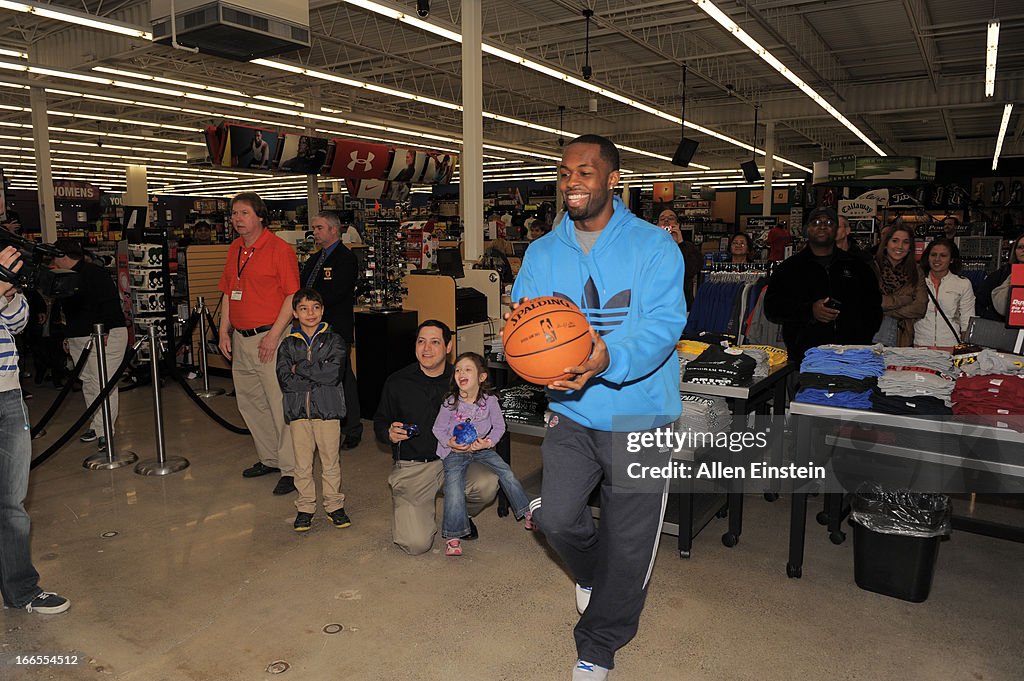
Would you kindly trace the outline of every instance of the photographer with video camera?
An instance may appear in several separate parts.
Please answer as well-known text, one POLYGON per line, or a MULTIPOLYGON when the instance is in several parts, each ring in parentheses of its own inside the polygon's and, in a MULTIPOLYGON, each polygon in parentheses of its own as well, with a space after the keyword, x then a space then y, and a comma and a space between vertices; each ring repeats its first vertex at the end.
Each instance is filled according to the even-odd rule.
MULTIPOLYGON (((101 266, 84 260, 85 253, 81 244, 74 239, 57 239, 55 246, 62 254, 53 257, 51 268, 74 271, 80 277, 78 291, 61 302, 67 328, 67 345, 73 361, 77 363, 89 340, 95 324, 103 324, 105 332, 106 365, 107 375, 112 376, 120 365, 127 347, 128 335, 118 291, 109 273, 101 266)), ((93 352, 81 375, 83 386, 82 393, 88 407, 104 388, 99 383, 97 355, 93 352)), ((100 437, 99 448, 104 450, 109 434, 103 432, 102 410, 97 410, 94 414, 89 428, 79 439, 83 442, 91 442, 100 437)), ((115 425, 118 413, 118 391, 116 387, 109 395, 111 423, 115 425)))
POLYGON ((19 384, 18 356, 13 336, 26 327, 29 314, 28 304, 24 296, 16 290, 13 283, 23 266, 18 248, 9 245, 0 252, 0 347, 4 356, 0 360, 0 592, 5 606, 43 614, 56 614, 66 611, 70 606, 68 599, 41 589, 38 584, 39 576, 31 561, 30 540, 30 519, 24 507, 24 500, 27 494, 31 457, 31 439, 28 413, 19 384))

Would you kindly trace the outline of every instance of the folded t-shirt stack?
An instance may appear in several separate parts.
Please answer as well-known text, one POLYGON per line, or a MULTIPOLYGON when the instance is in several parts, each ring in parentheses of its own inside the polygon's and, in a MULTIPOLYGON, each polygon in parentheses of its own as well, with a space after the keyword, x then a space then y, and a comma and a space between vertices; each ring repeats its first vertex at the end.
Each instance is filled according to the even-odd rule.
POLYGON ((953 413, 957 415, 979 415, 989 417, 986 421, 998 427, 1008 427, 1024 432, 1024 376, 999 374, 964 376, 958 379, 952 395, 953 405, 953 413))
POLYGON ((1024 356, 1002 352, 987 348, 976 354, 972 362, 962 362, 961 368, 964 374, 972 376, 991 374, 1024 375, 1024 356))
POLYGON ((506 420, 525 422, 537 422, 541 421, 548 405, 548 400, 543 387, 529 384, 522 384, 498 390, 497 398, 503 415, 506 420))
POLYGON ((757 379, 767 377, 770 371, 769 354, 760 348, 740 346, 735 346, 735 349, 741 350, 744 354, 754 359, 756 363, 753 373, 753 378, 757 379))
POLYGON ((871 396, 872 411, 885 414, 926 416, 931 415, 949 415, 953 413, 951 409, 944 400, 934 397, 926 396, 908 397, 893 395, 888 395, 879 391, 874 391, 871 396))
POLYGON ((884 372, 884 364, 881 352, 881 345, 865 346, 824 345, 808 350, 800 367, 801 389, 794 398, 801 402, 847 408, 872 409, 871 396, 873 385, 884 372), (810 385, 803 384, 806 376, 810 385))
MULTIPOLYGON (((886 370, 882 377, 878 379, 878 390, 888 397, 917 398, 934 398, 942 402, 944 408, 934 413, 948 415, 951 404, 951 396, 959 370, 952 365, 952 355, 945 351, 923 348, 886 348, 883 355, 886 363, 886 370)), ((907 413, 916 414, 925 413, 919 402, 913 402, 907 413)), ((897 402, 890 401, 882 403, 889 408, 897 408, 897 402)))
POLYGON ((711 345, 697 358, 687 364, 683 377, 683 382, 717 385, 740 385, 748 381, 753 377, 756 361, 739 350, 732 348, 726 349, 716 345, 711 345))
POLYGON ((764 351, 768 357, 769 369, 774 369, 778 367, 783 366, 788 362, 788 355, 785 350, 768 345, 742 344, 735 347, 745 350, 751 348, 758 349, 764 351))
POLYGON ((676 348, 680 366, 680 375, 681 381, 684 374, 687 364, 698 357, 709 347, 708 343, 698 341, 686 340, 681 340, 677 342, 676 348))
POLYGON ((682 413, 676 423, 677 430, 682 431, 688 429, 694 432, 728 432, 731 428, 731 412, 725 398, 681 393, 682 413))
POLYGON ((886 365, 905 366, 917 366, 930 368, 944 373, 955 374, 952 362, 952 355, 946 351, 927 348, 897 347, 886 347, 883 351, 883 358, 886 365))

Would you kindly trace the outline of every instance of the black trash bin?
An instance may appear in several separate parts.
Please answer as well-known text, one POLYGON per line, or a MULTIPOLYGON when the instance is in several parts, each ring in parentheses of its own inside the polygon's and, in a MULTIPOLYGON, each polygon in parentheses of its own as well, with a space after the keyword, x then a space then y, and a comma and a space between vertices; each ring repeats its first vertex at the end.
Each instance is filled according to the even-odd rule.
POLYGON ((872 485, 858 490, 854 497, 850 523, 853 527, 854 565, 855 581, 860 588, 911 602, 923 602, 928 598, 933 578, 941 539, 950 532, 951 505, 948 496, 913 492, 905 490, 888 490, 872 485))

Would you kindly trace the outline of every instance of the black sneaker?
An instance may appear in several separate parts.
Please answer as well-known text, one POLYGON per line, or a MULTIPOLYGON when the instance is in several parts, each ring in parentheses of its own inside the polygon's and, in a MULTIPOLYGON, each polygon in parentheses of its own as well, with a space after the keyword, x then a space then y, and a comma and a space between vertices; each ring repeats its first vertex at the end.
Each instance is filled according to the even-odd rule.
POLYGON ((266 466, 261 462, 258 461, 252 466, 243 471, 242 476, 248 478, 252 478, 262 476, 267 474, 279 472, 280 468, 274 468, 266 466))
POLYGON ((296 491, 294 484, 294 478, 291 476, 282 476, 277 483, 273 490, 273 494, 279 496, 288 494, 296 491))
POLYGON ((32 613, 34 612, 42 614, 58 614, 67 611, 70 607, 70 602, 69 600, 54 593, 44 591, 39 594, 28 604, 24 607, 27 612, 32 613))
POLYGON ((475 540, 479 538, 479 534, 476 526, 471 517, 469 520, 470 533, 461 539, 465 540, 475 540))
POLYGON ((356 448, 361 443, 361 438, 348 436, 345 436, 341 445, 341 450, 350 450, 356 448))
POLYGON ((91 442, 96 441, 98 436, 95 430, 91 429, 84 432, 80 437, 80 442, 91 442))
POLYGON ((328 514, 332 521, 335 527, 340 528, 350 527, 351 521, 345 512, 344 508, 340 508, 328 514))
POLYGON ((293 525, 295 532, 305 532, 310 530, 313 516, 313 513, 298 512, 293 525))

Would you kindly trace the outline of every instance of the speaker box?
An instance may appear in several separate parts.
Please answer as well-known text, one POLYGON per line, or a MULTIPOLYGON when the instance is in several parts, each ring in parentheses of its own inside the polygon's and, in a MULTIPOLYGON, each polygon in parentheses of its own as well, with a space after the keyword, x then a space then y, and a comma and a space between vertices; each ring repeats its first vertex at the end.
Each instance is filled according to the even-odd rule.
POLYGON ((762 181, 762 177, 757 167, 756 161, 752 160, 741 163, 741 167, 746 183, 754 183, 762 181))
POLYGON ((684 167, 688 166, 698 147, 698 142, 684 137, 679 144, 670 162, 674 165, 684 167))

